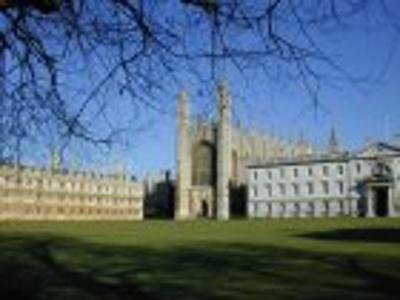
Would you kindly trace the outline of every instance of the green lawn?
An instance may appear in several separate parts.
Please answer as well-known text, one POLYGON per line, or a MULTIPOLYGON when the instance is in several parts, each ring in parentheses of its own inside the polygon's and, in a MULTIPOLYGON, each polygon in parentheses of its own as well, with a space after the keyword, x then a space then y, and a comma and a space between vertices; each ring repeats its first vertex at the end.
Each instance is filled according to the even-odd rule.
POLYGON ((0 223, 0 299, 220 299, 389 299, 400 299, 400 219, 332 219, 322 220, 229 221, 177 222, 167 221, 123 222, 46 222, 0 223))

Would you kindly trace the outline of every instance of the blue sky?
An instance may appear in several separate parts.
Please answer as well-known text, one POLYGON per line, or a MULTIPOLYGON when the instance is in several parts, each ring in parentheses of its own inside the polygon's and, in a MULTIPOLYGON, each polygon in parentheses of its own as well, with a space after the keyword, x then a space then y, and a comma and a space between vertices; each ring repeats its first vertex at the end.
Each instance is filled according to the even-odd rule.
MULTIPOLYGON (((373 29, 363 28, 345 33, 333 34, 323 40, 327 48, 336 61, 355 77, 360 78, 360 82, 356 83, 347 81, 323 82, 319 96, 320 106, 315 108, 301 83, 294 80, 268 80, 261 76, 251 74, 244 78, 234 72, 223 74, 228 78, 235 112, 245 127, 268 132, 285 139, 296 140, 302 132, 313 144, 320 148, 324 148, 332 126, 336 128, 344 147, 353 150, 360 149, 367 139, 386 140, 400 133, 400 37, 387 26, 378 27, 373 29)), ((176 121, 173 114, 156 116, 157 120, 153 126, 137 138, 135 146, 127 152, 125 158, 133 163, 133 169, 141 175, 161 169, 175 169, 175 137, 176 121)), ((193 114, 202 110, 204 106, 196 93, 198 87, 192 86, 187 89, 191 97, 193 114)), ((169 95, 166 95, 172 104, 169 109, 173 110, 176 103, 175 96, 178 92, 178 88, 174 88, 169 95)), ((215 95, 211 95, 211 101, 215 101, 215 95)))
MULTIPOLYGON (((275 78, 266 76, 257 69, 249 69, 244 76, 230 64, 224 64, 218 70, 217 77, 228 80, 230 88, 235 119, 247 128, 267 132, 284 139, 296 140, 301 133, 319 148, 324 148, 332 126, 336 128, 343 146, 351 150, 359 149, 367 139, 385 140, 400 132, 400 32, 394 30, 379 13, 372 11, 368 16, 368 20, 355 19, 352 24, 343 24, 340 30, 331 31, 328 27, 315 33, 317 41, 330 57, 358 81, 339 79, 326 79, 321 82, 318 99, 320 103, 316 108, 299 79, 282 76, 275 78)), ((72 164, 76 161, 88 168, 102 168, 125 167, 141 177, 148 173, 154 173, 162 169, 175 169, 176 117, 176 96, 181 88, 186 88, 190 96, 193 116, 198 113, 211 118, 215 112, 214 108, 216 99, 209 86, 202 86, 189 74, 182 73, 180 84, 167 84, 156 100, 160 105, 162 112, 147 108, 141 108, 123 143, 114 145, 110 150, 99 151, 93 148, 91 150, 77 142, 70 148, 67 160, 72 164)), ((116 112, 112 118, 116 122, 133 116, 126 107, 126 115, 116 112)), ((400 14, 400 1, 389 1, 394 12, 400 14)), ((332 69, 322 65, 316 67, 320 72, 332 74, 332 69)), ((42 163, 47 157, 46 148, 37 156, 42 163)), ((209 72, 209 64, 200 68, 203 73, 209 72)), ((124 97, 119 93, 110 91, 113 97, 124 97)), ((271 63, 271 70, 276 71, 277 66, 271 63)), ((78 92, 74 97, 80 97, 78 92)))

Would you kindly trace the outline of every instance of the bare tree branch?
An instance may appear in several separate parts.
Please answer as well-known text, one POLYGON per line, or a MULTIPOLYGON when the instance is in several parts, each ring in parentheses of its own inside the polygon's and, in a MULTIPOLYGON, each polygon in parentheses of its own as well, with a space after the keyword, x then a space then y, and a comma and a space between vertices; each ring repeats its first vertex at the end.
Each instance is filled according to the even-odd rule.
POLYGON ((267 76, 277 76, 269 66, 275 65, 301 81, 316 107, 319 101, 318 93, 326 75, 321 73, 318 66, 324 65, 334 73, 350 81, 357 80, 323 49, 315 33, 320 27, 327 26, 338 28, 345 27, 348 21, 379 7, 393 29, 399 34, 399 20, 385 0, 322 0, 250 0, 246 1, 232 0, 54 0, 0 0, 0 22, 4 25, 0 31, 0 115, 0 156, 4 156, 22 139, 36 139, 49 128, 68 144, 72 136, 94 143, 111 144, 113 135, 118 135, 125 131, 125 124, 117 124, 109 117, 111 111, 126 110, 126 104, 123 99, 127 98, 136 119, 141 109, 167 113, 157 95, 168 89, 171 83, 179 85, 189 73, 202 82, 216 80, 226 65, 232 66, 245 77, 249 69, 258 68, 267 76), (209 74, 204 73, 204 65, 209 65, 209 74), (119 91, 121 99, 113 97, 119 91))

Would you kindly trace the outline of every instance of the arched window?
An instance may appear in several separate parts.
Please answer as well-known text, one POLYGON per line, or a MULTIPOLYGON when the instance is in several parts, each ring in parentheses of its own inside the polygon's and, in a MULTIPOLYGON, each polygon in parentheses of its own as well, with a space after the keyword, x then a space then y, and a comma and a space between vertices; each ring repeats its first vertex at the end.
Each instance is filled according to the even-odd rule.
POLYGON ((215 185, 216 170, 215 149, 211 143, 207 142, 201 142, 194 147, 192 165, 192 177, 193 185, 215 185))

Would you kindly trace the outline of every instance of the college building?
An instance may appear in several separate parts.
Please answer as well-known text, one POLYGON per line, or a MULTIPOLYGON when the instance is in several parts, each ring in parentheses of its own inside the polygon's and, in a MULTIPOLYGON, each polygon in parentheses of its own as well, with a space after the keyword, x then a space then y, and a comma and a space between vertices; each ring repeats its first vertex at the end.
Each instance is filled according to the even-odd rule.
POLYGON ((59 168, 44 168, 21 166, 16 166, 3 163, 0 167, 0 220, 141 220, 143 216, 143 203, 144 193, 143 184, 135 181, 125 174, 105 174, 98 172, 73 171, 59 168))
POLYGON ((290 157, 295 158, 313 154, 314 150, 309 142, 301 137, 297 143, 275 137, 267 132, 258 132, 246 129, 232 120, 232 104, 227 81, 223 81, 218 84, 216 92, 216 110, 207 117, 193 117, 190 112, 190 101, 187 91, 182 91, 178 98, 177 143, 177 158, 175 196, 175 218, 181 220, 202 218, 229 219, 232 214, 244 216, 246 208, 246 193, 247 185, 246 168, 250 165, 271 160, 280 157, 290 157))
POLYGON ((336 151, 319 155, 312 155, 294 159, 275 159, 263 164, 256 164, 248 167, 248 191, 247 214, 251 218, 322 217, 392 217, 400 215, 400 147, 392 144, 378 142, 368 144, 364 149, 355 153, 336 151))

